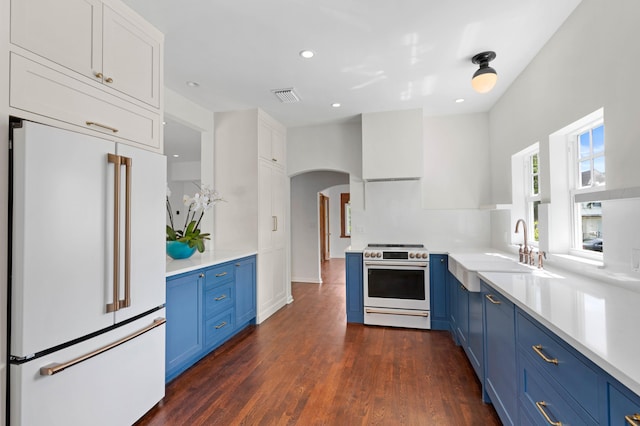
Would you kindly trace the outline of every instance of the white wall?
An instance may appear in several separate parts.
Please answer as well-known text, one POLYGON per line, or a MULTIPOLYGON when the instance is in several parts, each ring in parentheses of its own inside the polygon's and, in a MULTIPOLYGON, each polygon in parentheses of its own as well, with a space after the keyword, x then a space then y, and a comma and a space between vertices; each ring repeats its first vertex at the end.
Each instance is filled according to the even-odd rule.
POLYGON ((325 189, 333 186, 347 183, 349 178, 345 173, 321 171, 299 174, 291 179, 291 280, 297 282, 321 283, 320 256, 319 217, 318 193, 325 189))
MULTIPOLYGON (((607 190, 639 186, 640 180, 640 103, 638 99, 640 92, 636 74, 640 66, 640 56, 629 49, 634 41, 640 39, 640 28, 637 24, 637 18, 640 14, 640 3, 636 0, 618 0, 614 1, 584 0, 516 80, 490 112, 492 203, 511 203, 511 180, 510 157, 535 141, 540 143, 541 194, 543 202, 562 202, 551 198, 549 135, 599 108, 604 107, 606 154, 607 190)), ((604 259, 607 268, 629 272, 630 240, 640 247, 638 235, 628 233, 627 224, 619 219, 638 206, 631 202, 606 208, 602 227, 607 231, 604 259), (624 239, 615 238, 624 234, 624 239)), ((501 226, 494 229, 494 241, 499 241, 506 230, 501 226)))
POLYGON ((355 120, 345 123, 291 128, 287 129, 287 173, 291 176, 310 171, 319 170, 326 170, 339 171, 360 176, 362 172, 362 134, 360 120, 355 120))
POLYGON ((329 203, 330 251, 330 258, 345 258, 345 250, 351 245, 351 238, 341 238, 341 193, 349 193, 350 189, 349 183, 343 185, 336 185, 321 191, 325 195, 329 198, 329 203))

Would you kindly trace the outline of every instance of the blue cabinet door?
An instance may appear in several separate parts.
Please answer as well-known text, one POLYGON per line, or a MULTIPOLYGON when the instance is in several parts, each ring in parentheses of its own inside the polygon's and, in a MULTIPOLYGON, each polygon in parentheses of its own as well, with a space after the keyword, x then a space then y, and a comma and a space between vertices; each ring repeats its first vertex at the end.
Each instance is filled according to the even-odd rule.
POLYGON ((449 272, 447 274, 447 285, 449 300, 448 298, 449 308, 449 326, 450 332, 455 343, 459 346, 459 342, 457 336, 457 329, 458 307, 458 283, 454 275, 449 272))
POLYGON ((454 277, 453 279, 456 284, 456 304, 457 308, 456 329, 456 336, 460 345, 467 350, 468 344, 469 313, 469 291, 454 277))
POLYGON ((483 329, 482 306, 482 296, 480 292, 468 292, 468 297, 469 305, 468 309, 469 313, 468 319, 469 323, 468 334, 468 342, 467 355, 481 383, 484 383, 483 347, 483 329))
POLYGON ((346 298, 347 322, 356 323, 364 323, 364 317, 363 284, 363 262, 362 253, 346 253, 345 265, 346 271, 346 298))
POLYGON ((512 425, 517 424, 517 389, 515 323, 515 306, 503 296, 481 281, 484 322, 485 374, 485 389, 501 420, 506 425, 512 425))
POLYGON ((166 296, 166 381, 170 380, 186 369, 195 359, 199 358, 203 349, 202 316, 202 291, 204 274, 197 272, 169 278, 167 281, 166 296))
POLYGON ((235 263, 236 271, 235 270, 236 300, 236 325, 238 329, 242 329, 247 325, 251 323, 255 323, 256 313, 256 257, 253 256, 241 259, 235 263))
POLYGON ((432 254, 430 257, 430 302, 431 328, 435 330, 449 330, 449 314, 448 303, 446 295, 447 291, 448 256, 440 254, 432 254))

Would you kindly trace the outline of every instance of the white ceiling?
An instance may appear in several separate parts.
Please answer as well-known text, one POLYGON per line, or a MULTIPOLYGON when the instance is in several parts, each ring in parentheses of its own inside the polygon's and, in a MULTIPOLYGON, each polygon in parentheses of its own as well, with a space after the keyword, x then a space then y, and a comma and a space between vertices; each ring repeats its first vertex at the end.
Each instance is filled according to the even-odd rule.
POLYGON ((124 0, 165 34, 165 85, 178 93, 212 111, 222 111, 260 107, 288 127, 309 125, 353 119, 363 112, 423 108, 425 115, 443 115, 488 111, 580 2, 576 0, 299 0, 124 0), (496 51, 497 59, 490 64, 498 71, 498 83, 493 92, 483 95, 472 92, 470 79, 477 66, 471 63, 472 55, 486 50, 496 51), (270 90, 294 87, 302 102, 290 104, 281 103, 270 90), (303 49, 312 49, 317 55, 308 61, 297 55, 303 49), (201 85, 196 88, 188 87, 185 81, 196 81, 201 85), (332 102, 341 102, 342 108, 331 108, 332 102), (455 103, 457 98, 465 98, 465 103, 455 103))

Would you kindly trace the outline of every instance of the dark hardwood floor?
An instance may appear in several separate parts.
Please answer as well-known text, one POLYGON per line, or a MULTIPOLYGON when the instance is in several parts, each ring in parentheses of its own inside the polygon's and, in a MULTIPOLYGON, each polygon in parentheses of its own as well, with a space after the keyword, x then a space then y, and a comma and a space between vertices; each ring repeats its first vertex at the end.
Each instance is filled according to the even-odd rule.
POLYGON ((323 285, 292 283, 294 301, 252 330, 233 340, 205 358, 167 385, 165 398, 139 421, 138 425, 471 425, 500 425, 492 405, 482 404, 480 385, 461 348, 455 346, 449 334, 443 331, 427 331, 346 324, 345 307, 344 260, 334 258, 323 265, 323 285))

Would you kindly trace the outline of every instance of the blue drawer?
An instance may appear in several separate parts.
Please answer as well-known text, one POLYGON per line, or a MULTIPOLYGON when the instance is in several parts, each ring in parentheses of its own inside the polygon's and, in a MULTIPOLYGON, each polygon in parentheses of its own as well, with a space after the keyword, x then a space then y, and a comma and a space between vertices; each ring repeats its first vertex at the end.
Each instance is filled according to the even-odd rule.
POLYGON ((204 333, 205 333, 205 347, 211 347, 221 342, 233 333, 235 326, 235 310, 232 308, 206 321, 204 333))
POLYGON ((227 263, 205 270, 205 290, 224 282, 230 281, 234 281, 235 277, 235 263, 227 263))
POLYGON ((205 291, 204 298, 205 314, 205 318, 209 318, 214 315, 218 314, 234 306, 235 294, 235 287, 233 282, 227 282, 209 289, 205 291))
POLYGON ((565 394, 561 396, 554 384, 548 381, 542 373, 531 363, 531 359, 520 350, 519 364, 520 384, 519 405, 522 412, 520 416, 522 423, 525 424, 532 419, 537 424, 551 424, 551 422, 560 422, 564 425, 594 425, 598 424, 592 417, 565 394), (549 419, 544 418, 546 413, 549 419))
POLYGON ((609 396, 609 425, 625 425, 627 426, 634 423, 640 424, 640 397, 637 396, 626 390, 620 390, 609 382, 608 386, 609 396))
POLYGON ((535 324, 521 313, 517 314, 517 333, 520 349, 536 367, 545 372, 573 398, 594 418, 598 419, 599 383, 599 373, 576 355, 574 350, 535 324))

